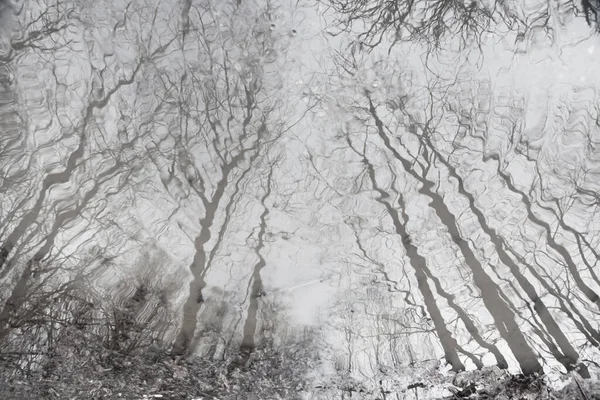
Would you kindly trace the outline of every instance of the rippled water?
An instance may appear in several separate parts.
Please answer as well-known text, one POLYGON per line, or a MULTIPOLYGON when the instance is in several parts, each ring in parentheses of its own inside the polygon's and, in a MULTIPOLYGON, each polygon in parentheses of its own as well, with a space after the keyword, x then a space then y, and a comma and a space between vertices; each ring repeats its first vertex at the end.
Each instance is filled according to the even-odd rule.
POLYGON ((140 279, 159 296, 136 311, 142 320, 158 317, 162 337, 173 342, 175 353, 193 352, 220 359, 238 348, 241 366, 267 341, 292 338, 309 325, 320 334, 313 353, 320 353, 323 373, 369 381, 385 371, 434 362, 456 371, 493 365, 525 373, 577 370, 585 378, 596 368, 600 341, 598 255, 600 251, 599 152, 600 135, 596 46, 598 40, 583 18, 573 18, 567 6, 541 10, 529 4, 505 15, 557 14, 548 24, 527 30, 518 22, 510 29, 478 10, 475 18, 490 32, 455 36, 425 25, 407 37, 403 25, 396 36, 383 32, 381 43, 358 23, 343 31, 338 23, 346 11, 317 2, 207 1, 151 1, 0 4, 2 46, 0 72, 0 279, 3 285, 0 338, 10 333, 9 307, 26 307, 25 292, 42 288, 44 273, 66 281, 77 271, 91 271, 94 285, 120 305, 140 297, 140 279), (162 302, 173 302, 172 313, 153 314, 162 302))

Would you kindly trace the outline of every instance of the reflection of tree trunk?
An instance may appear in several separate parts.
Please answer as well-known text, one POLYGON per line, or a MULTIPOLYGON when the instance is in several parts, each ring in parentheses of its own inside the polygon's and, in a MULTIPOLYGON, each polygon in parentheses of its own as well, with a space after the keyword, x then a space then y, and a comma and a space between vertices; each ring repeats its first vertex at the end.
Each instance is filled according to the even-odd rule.
MULTIPOLYGON (((214 195, 211 201, 204 200, 205 211, 205 216, 200 220, 201 230, 194 243, 196 252, 190 268, 192 276, 187 297, 183 307, 183 320, 172 350, 176 354, 183 354, 187 351, 196 331, 198 314, 204 301, 202 290, 206 287, 205 275, 209 267, 206 262, 207 256, 205 246, 211 239, 211 229, 221 200, 227 187, 229 175, 232 170, 234 165, 228 163, 223 170, 223 176, 219 182, 214 195)), ((235 165, 239 159, 239 155, 234 158, 235 165)))
MULTIPOLYGON (((233 157, 231 161, 223 166, 222 171, 223 175, 217 186, 210 203, 202 192, 201 195, 205 209, 205 216, 200 222, 201 230, 195 241, 196 252, 190 268, 192 276, 187 297, 183 307, 183 322, 173 346, 173 353, 182 354, 188 350, 195 333, 198 319, 198 314, 204 301, 202 291, 206 287, 205 276, 211 266, 207 261, 207 253, 205 247, 211 238, 211 229, 221 201, 229 182, 230 175, 249 151, 253 154, 248 167, 249 170, 258 154, 259 143, 261 136, 260 134, 252 147, 244 149, 233 157)), ((208 259, 212 262, 213 256, 208 259)), ((219 246, 220 242, 214 245, 219 246)))
MULTIPOLYGON (((548 310, 544 302, 538 295, 534 287, 529 281, 521 272, 519 267, 505 251, 505 244, 504 240, 493 228, 489 226, 484 215, 476 205, 474 196, 465 189, 464 182, 462 178, 455 169, 435 148, 430 139, 425 132, 420 138, 423 144, 428 146, 437 157, 438 160, 446 167, 449 172, 450 176, 456 179, 458 183, 458 192, 468 199, 470 209, 477 218, 478 223, 484 232, 489 236, 500 259, 509 269, 534 306, 534 309, 540 317, 548 332, 555 340, 564 354, 553 353, 553 356, 564 365, 567 370, 574 369, 579 357, 578 353, 571 344, 548 310)), ((589 376, 589 372, 582 373, 589 376)))
POLYGON ((213 203, 206 211, 206 216, 201 221, 201 231, 195 241, 195 246, 196 252, 190 268, 192 275, 192 279, 189 286, 189 291, 183 309, 183 318, 182 325, 174 343, 173 350, 174 354, 182 354, 186 352, 193 338, 197 324, 197 315, 204 301, 202 291, 206 287, 206 283, 204 279, 204 272, 206 268, 206 253, 204 247, 211 237, 210 229, 213 222, 218 204, 213 203))
MULTIPOLYGON (((444 352, 445 358, 452 367, 452 371, 460 371, 466 369, 457 353, 458 344, 446 326, 445 321, 436 303, 435 298, 428 283, 427 277, 424 271, 426 267, 426 260, 418 252, 416 247, 409 241, 405 241, 404 244, 410 264, 414 269, 418 287, 440 340, 444 352)), ((363 159, 363 163, 367 168, 372 185, 374 190, 378 192, 380 195, 377 201, 385 207, 393 221, 395 228, 396 234, 402 237, 408 237, 405 225, 401 223, 398 213, 388 202, 382 199, 390 197, 388 193, 381 189, 377 184, 373 165, 362 155, 363 159)), ((352 147, 351 141, 347 138, 348 144, 352 147)))
POLYGON ((509 190, 514 193, 519 194, 526 209, 529 220, 544 229, 546 241, 551 248, 558 252, 564 260, 570 273, 581 292, 592 302, 596 304, 600 309, 600 298, 596 292, 585 283, 579 272, 578 267, 566 248, 555 241, 552 234, 552 230, 549 224, 536 217, 533 211, 531 202, 524 192, 516 188, 512 181, 511 176, 501 170, 499 155, 483 156, 483 159, 486 163, 489 159, 493 159, 498 162, 497 172, 504 182, 509 190))
POLYGON ((369 111, 376 123, 378 135, 384 143, 386 147, 402 165, 406 171, 423 185, 418 191, 431 199, 430 206, 447 229, 454 242, 462 253, 466 263, 472 271, 475 285, 481 290, 483 302, 493 318, 501 336, 507 343, 519 363, 523 373, 528 374, 543 371, 534 352, 527 342, 515 320, 515 315, 501 298, 500 289, 486 273, 468 244, 460 235, 455 217, 450 211, 439 194, 432 190, 434 183, 422 177, 413 170, 410 162, 403 157, 391 144, 389 137, 385 134, 383 122, 379 118, 372 101, 369 97, 369 111))
MULTIPOLYGON (((446 324, 440 311, 436 304, 434 296, 429 286, 424 269, 426 262, 422 256, 418 254, 416 247, 412 245, 406 245, 406 251, 416 276, 419 289, 424 298, 424 302, 431 317, 442 344, 447 362, 452 366, 452 370, 457 371, 464 370, 465 368, 460 359, 456 351, 458 344, 447 328, 446 324)), ((404 225, 400 225, 396 227, 397 232, 405 231, 404 225)))
MULTIPOLYGON (((498 367, 502 369, 508 368, 508 364, 505 358, 501 353, 497 346, 489 343, 484 340, 478 330, 473 321, 465 311, 454 301, 454 297, 445 291, 442 286, 439 279, 431 271, 425 264, 424 266, 424 270, 427 275, 434 282, 437 293, 445 299, 449 305, 457 314, 477 344, 489 351, 496 358, 498 367)), ((402 214, 406 221, 408 221, 408 216, 405 212, 404 206, 402 206, 402 214)))
POLYGON ((240 365, 245 365, 256 346, 256 341, 257 317, 259 304, 258 300, 263 291, 263 284, 261 274, 262 269, 265 267, 266 263, 260 251, 265 247, 264 238, 267 226, 266 220, 269 214, 269 209, 265 203, 268 197, 271 193, 271 181, 274 167, 271 167, 267 180, 267 188, 265 193, 261 200, 264 210, 260 217, 260 227, 257 238, 258 242, 255 251, 258 257, 258 262, 255 264, 252 276, 252 286, 250 296, 250 303, 248 308, 247 315, 244 325, 242 342, 240 348, 241 356, 240 365))

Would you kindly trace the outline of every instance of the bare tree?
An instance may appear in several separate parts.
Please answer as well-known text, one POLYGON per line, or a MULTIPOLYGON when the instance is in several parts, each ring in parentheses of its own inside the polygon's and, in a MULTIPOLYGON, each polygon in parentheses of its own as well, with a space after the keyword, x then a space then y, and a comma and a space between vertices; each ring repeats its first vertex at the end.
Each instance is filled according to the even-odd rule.
POLYGON ((180 46, 180 66, 162 65, 155 70, 156 89, 163 97, 166 106, 160 111, 165 125, 154 129, 159 132, 149 150, 150 157, 159 171, 162 185, 170 195, 175 207, 173 213, 194 211, 190 220, 197 231, 190 234, 194 243, 194 256, 190 266, 191 280, 183 308, 183 322, 173 348, 176 353, 189 351, 197 329, 198 313, 205 301, 206 276, 217 261, 234 212, 256 167, 267 152, 294 123, 282 120, 287 111, 278 95, 281 79, 279 74, 287 44, 274 30, 274 23, 278 10, 268 2, 259 4, 250 3, 234 4, 228 2, 220 4, 184 4, 180 23, 183 34, 180 46))
POLYGON ((44 310, 38 306, 70 287, 69 278, 82 273, 86 262, 93 267, 89 259, 82 261, 80 256, 93 247, 103 248, 105 258, 117 254, 123 246, 123 229, 112 219, 113 206, 126 204, 128 195, 140 177, 139 173, 145 158, 141 139, 148 133, 142 128, 154 116, 148 115, 132 118, 136 107, 126 91, 136 84, 138 75, 145 65, 159 59, 176 35, 156 41, 152 36, 138 30, 135 24, 122 26, 123 46, 135 45, 139 51, 132 60, 115 59, 112 52, 97 51, 103 44, 94 40, 94 30, 70 3, 48 2, 22 8, 23 19, 27 21, 10 41, 11 50, 2 61, 4 97, 2 112, 8 118, 1 120, 9 128, 0 148, 0 161, 4 167, 0 185, 3 197, 0 220, 0 281, 5 288, 0 309, 0 335, 3 339, 34 317, 33 313, 44 310), (69 63, 78 58, 84 61, 79 72, 73 73, 69 63), (120 103, 120 119, 110 118, 117 108, 120 103))
MULTIPOLYGON (((516 197, 525 211, 524 226, 533 226, 539 229, 541 240, 536 242, 520 237, 527 244, 524 249, 490 226, 483 212, 477 208, 475 198, 465 187, 466 177, 460 177, 455 158, 439 154, 439 158, 459 183, 459 190, 470 199, 470 204, 482 226, 491 237, 502 262, 509 266, 512 273, 533 304, 544 326, 560 348, 551 352, 565 364, 574 363, 577 358, 576 352, 554 320, 534 288, 521 271, 522 266, 558 302, 561 312, 565 314, 592 345, 597 346, 597 331, 589 323, 589 303, 598 308, 598 291, 600 283, 594 269, 596 235, 591 235, 573 222, 568 222, 567 214, 574 213, 591 216, 597 214, 597 204, 586 202, 584 196, 579 197, 578 187, 596 184, 588 175, 591 171, 584 161, 572 164, 568 153, 547 165, 541 151, 549 151, 533 144, 536 137, 562 135, 572 138, 575 152, 590 153, 595 146, 595 125, 586 123, 588 119, 595 121, 595 112, 583 101, 581 106, 570 111, 565 122, 539 132, 537 128, 527 129, 522 122, 522 113, 514 110, 503 118, 502 130, 507 129, 502 147, 486 150, 486 154, 481 156, 483 163, 495 162, 497 178, 507 192, 516 197), (509 158, 515 163, 520 157, 531 166, 529 186, 522 187, 515 174, 510 171, 509 158), (572 285, 574 289, 562 294, 557 288, 572 285), (554 277, 550 270, 557 268, 566 272, 554 277), (584 121, 580 128, 574 128, 573 120, 584 121), (565 164, 566 168, 557 168, 557 163, 565 164)), ((482 129, 473 119, 470 111, 447 102, 447 106, 454 116, 458 110, 469 127, 454 138, 453 147, 457 152, 474 151, 473 147, 466 148, 463 143, 473 137, 486 148, 491 144, 488 135, 495 125, 482 129)), ((430 146, 434 146, 430 136, 425 136, 430 146)), ((592 221, 583 219, 584 227, 592 221)))
MULTIPOLYGON (((320 178, 331 179, 325 171, 336 161, 343 160, 351 183, 341 186, 329 185, 328 198, 340 205, 339 210, 347 219, 355 239, 356 254, 350 260, 363 272, 368 270, 388 287, 391 296, 397 296, 408 307, 424 302, 423 313, 438 336, 448 363, 458 370, 468 361, 481 368, 484 354, 493 353, 500 367, 508 367, 507 357, 499 343, 507 345, 525 373, 541 372, 546 357, 562 364, 566 370, 577 370, 583 376, 590 376, 582 361, 588 345, 580 345, 585 338, 596 344, 595 330, 589 323, 590 315, 595 314, 597 282, 593 272, 595 236, 564 217, 575 198, 556 195, 549 183, 568 182, 573 194, 577 192, 577 182, 591 194, 592 180, 571 165, 561 172, 540 163, 539 148, 531 142, 549 132, 523 132, 521 101, 514 99, 503 109, 485 109, 485 86, 478 81, 471 84, 480 86, 478 97, 465 100, 460 91, 477 92, 464 81, 448 82, 432 79, 421 85, 402 72, 392 60, 393 69, 376 68, 382 88, 359 86, 363 100, 336 98, 338 112, 350 112, 354 118, 340 127, 328 152, 311 152, 312 160, 321 158, 321 166, 313 165, 320 178), (493 168, 489 181, 524 207, 513 217, 499 216, 502 207, 519 210, 517 203, 490 206, 491 197, 477 189, 479 168, 493 168), (532 175, 515 176, 510 164, 515 155, 532 167, 532 175), (541 245, 529 236, 541 232, 541 245), (577 340, 565 331, 574 327, 577 340), (340 201, 340 194, 355 201, 340 201), (368 203, 380 206, 369 210, 368 203), (412 270, 414 278, 404 270, 412 270)), ((595 144, 593 130, 565 128, 565 134, 581 136, 581 146, 591 152, 595 144)), ((573 127, 589 113, 583 110, 581 115, 574 111, 568 126, 573 127)), ((348 75, 358 79, 351 63, 346 65, 348 75)), ((587 210, 595 213, 595 205, 587 210)), ((583 127, 594 126, 587 121, 583 127)))
POLYGON ((266 265, 266 261, 262 252, 265 246, 265 235, 267 231, 267 220, 269 213, 269 208, 266 203, 272 190, 272 183, 273 171, 276 165, 271 165, 267 174, 265 191, 264 195, 261 199, 261 203, 263 207, 263 211, 260 216, 259 230, 257 234, 257 244, 255 248, 256 255, 258 259, 253 268, 251 279, 251 287, 249 295, 250 298, 246 317, 244 322, 242 342, 240 347, 241 357, 238 364, 243 365, 247 363, 256 346, 256 338, 258 319, 259 305, 259 301, 265 292, 261 272, 266 265))

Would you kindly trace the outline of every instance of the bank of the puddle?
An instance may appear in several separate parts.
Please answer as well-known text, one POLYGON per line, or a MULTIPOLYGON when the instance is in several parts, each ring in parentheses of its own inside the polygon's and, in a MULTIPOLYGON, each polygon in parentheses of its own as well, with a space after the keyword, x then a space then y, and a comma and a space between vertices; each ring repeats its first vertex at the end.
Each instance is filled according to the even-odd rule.
MULTIPOLYGON (((192 357, 174 357, 158 351, 124 357, 108 353, 85 357, 62 354, 55 360, 63 363, 61 367, 47 365, 39 374, 17 378, 0 378, 0 396, 4 399, 44 399, 49 398, 90 399, 137 399, 152 398, 189 400, 194 399, 212 400, 333 399, 385 400, 394 399, 439 399, 444 400, 469 399, 473 400, 492 399, 555 400, 600 399, 600 380, 596 379, 582 379, 574 373, 560 375, 515 375, 495 367, 455 374, 429 368, 416 367, 389 372, 387 381, 361 383, 341 380, 315 382, 294 371, 294 365, 284 362, 277 354, 263 354, 262 358, 234 371, 227 369, 228 362, 192 357)), ((294 360, 298 367, 303 362, 294 360)))
POLYGON ((510 400, 508 399, 567 400, 581 399, 586 400, 600 398, 600 382, 598 373, 591 379, 584 379, 575 372, 567 373, 551 373, 542 375, 534 374, 530 375, 516 374, 494 367, 486 367, 480 370, 459 372, 459 373, 448 372, 438 368, 418 365, 395 371, 389 371, 383 376, 365 381, 352 380, 348 377, 316 386, 316 390, 307 398, 314 399, 334 399, 332 398, 373 400, 400 399, 406 400, 413 399, 470 399, 474 400, 491 399, 510 400))

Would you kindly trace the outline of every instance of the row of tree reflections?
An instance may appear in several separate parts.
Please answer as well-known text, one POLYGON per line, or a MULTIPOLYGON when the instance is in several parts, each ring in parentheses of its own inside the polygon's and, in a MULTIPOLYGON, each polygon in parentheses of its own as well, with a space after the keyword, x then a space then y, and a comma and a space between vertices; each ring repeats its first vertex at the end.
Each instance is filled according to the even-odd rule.
MULTIPOLYGON (((465 359, 480 369, 483 365, 481 353, 494 355, 496 365, 507 368, 507 354, 514 358, 524 373, 540 372, 545 358, 556 360, 568 370, 577 369, 584 376, 590 376, 585 363, 594 363, 586 349, 598 347, 598 314, 597 227, 593 219, 598 206, 595 179, 598 130, 595 88, 572 88, 561 102, 547 107, 555 119, 541 118, 541 122, 526 125, 531 99, 492 93, 487 81, 470 83, 472 76, 456 76, 455 84, 428 78, 425 84, 397 71, 403 67, 388 59, 375 75, 380 84, 365 88, 358 102, 342 102, 352 113, 350 121, 335 138, 340 147, 322 153, 323 157, 336 160, 346 148, 345 164, 354 166, 353 175, 335 191, 353 197, 356 203, 342 201, 338 205, 348 216, 346 222, 354 233, 357 251, 348 262, 359 275, 375 274, 363 296, 358 297, 349 321, 341 321, 349 345, 376 339, 365 353, 367 359, 379 359, 397 366, 397 354, 406 353, 410 361, 426 347, 422 333, 434 331, 447 361, 455 371, 465 369, 465 359), (367 328, 351 329, 357 325, 357 309, 362 309, 367 328), (368 212, 373 201, 379 204, 378 211, 368 212), (400 300, 390 305, 388 297, 399 295, 400 300), (383 332, 374 333, 373 326, 383 326, 383 332), (383 295, 372 284, 383 285, 383 295)), ((411 7, 404 11, 384 2, 372 8, 338 2, 346 23, 368 20, 367 29, 359 35, 361 45, 373 49, 385 43, 385 32, 397 32, 390 50, 404 33, 437 48, 441 37, 458 33, 460 49, 474 41, 482 43, 483 21, 491 17, 474 2, 470 7, 454 7, 445 2, 434 6, 431 19, 426 19, 417 30, 411 28, 411 7), (457 31, 438 29, 445 14, 464 22, 457 31)), ((347 58, 342 61, 344 71, 364 82, 365 75, 354 59, 347 58)), ((362 351, 346 350, 349 370, 354 356, 362 351)), ((527 25, 525 32, 535 31, 535 24, 527 25)))
MULTIPOLYGON (((283 326, 278 313, 258 309, 263 289, 261 272, 266 264, 263 254, 272 235, 267 225, 272 206, 283 194, 275 193, 277 166, 285 161, 281 140, 300 117, 293 102, 282 101, 294 92, 280 74, 294 30, 280 18, 271 2, 240 4, 236 2, 130 2, 126 4, 63 2, 23 5, 0 3, 3 43, 0 76, 1 139, 0 276, 1 287, 0 330, 4 361, 31 355, 50 354, 62 329, 70 324, 92 327, 112 350, 121 352, 150 343, 169 344, 174 354, 189 354, 218 337, 229 337, 224 348, 208 350, 209 354, 231 355, 232 346, 238 350, 230 366, 246 366, 259 336, 265 341, 283 326), (249 243, 234 250, 244 251, 248 288, 232 326, 197 320, 204 304, 212 304, 208 316, 221 306, 206 293, 207 277, 215 268, 231 268, 228 264, 236 235, 249 243), (153 261, 147 247, 170 247, 157 239, 166 230, 176 229, 180 237, 191 238, 192 246, 179 244, 190 256, 189 276, 173 275, 181 260, 162 256, 153 261), (209 327, 222 331, 208 339, 209 327)), ((230 304, 240 300, 231 295, 230 304)))
MULTIPOLYGON (((355 242, 353 253, 341 259, 348 265, 347 302, 339 305, 344 314, 331 323, 345 333, 338 370, 381 372, 381 366, 399 367, 437 354, 430 350, 432 332, 448 364, 456 371, 465 369, 465 362, 480 369, 492 354, 494 363, 503 369, 515 361, 525 374, 542 372, 548 359, 589 378, 588 364, 597 366, 599 289, 597 224, 594 217, 598 206, 597 184, 593 176, 597 173, 598 115, 596 87, 572 87, 541 106, 549 115, 530 117, 544 100, 493 90, 489 80, 474 81, 475 69, 444 79, 438 74, 411 74, 402 59, 389 56, 408 37, 430 49, 444 47, 465 49, 474 43, 485 44, 484 33, 502 28, 491 23, 493 12, 474 2, 468 7, 450 2, 434 3, 416 29, 412 21, 417 10, 383 1, 370 6, 335 1, 343 27, 362 24, 351 56, 338 58, 337 66, 351 77, 337 81, 340 88, 355 85, 352 101, 341 88, 327 105, 339 121, 346 121, 329 140, 334 144, 312 148, 311 160, 319 158, 318 177, 338 174, 337 180, 329 180, 325 188, 334 199, 333 208, 341 212, 355 242), (372 51, 366 67, 358 49, 372 51), (444 16, 458 22, 444 29, 444 16), (382 61, 376 61, 379 47, 386 48, 382 61), (443 39, 454 36, 456 48, 443 39), (344 172, 335 166, 343 162, 344 172)), ((529 38, 537 28, 534 11, 523 20, 507 8, 501 8, 518 27, 517 40, 529 38)), ((564 17, 573 3, 560 3, 558 13, 564 17)), ((556 28, 544 21, 546 33, 556 28)), ((585 3, 585 13, 596 9, 585 3)), ((596 20, 587 14, 587 22, 596 20)))
MULTIPOLYGON (((106 268, 128 269, 127 259, 152 239, 172 247, 169 236, 188 238, 191 252, 188 283, 158 296, 158 303, 181 300, 183 320, 153 338, 171 343, 174 354, 187 354, 209 343, 206 332, 212 329, 237 340, 238 354, 231 366, 246 365, 257 345, 257 331, 272 322, 273 316, 262 318, 265 270, 279 267, 268 258, 281 244, 277 219, 291 216, 309 232, 319 232, 327 220, 338 234, 346 255, 331 254, 351 289, 360 277, 368 276, 364 299, 356 288, 350 312, 328 322, 347 342, 348 369, 366 354, 371 367, 403 364, 400 341, 417 362, 427 352, 417 344, 438 342, 454 371, 464 369, 467 361, 480 368, 489 353, 502 368, 514 358, 524 373, 541 372, 543 359, 555 359, 567 369, 589 375, 584 358, 600 345, 597 317, 600 285, 595 269, 598 258, 595 215, 598 207, 594 153, 598 135, 597 110, 588 110, 593 101, 574 91, 578 106, 567 105, 556 120, 535 127, 525 126, 525 107, 516 98, 502 99, 485 87, 471 87, 462 81, 416 84, 394 63, 375 63, 368 54, 359 61, 322 55, 329 62, 325 93, 308 90, 304 106, 294 80, 308 71, 290 72, 292 64, 297 28, 286 23, 295 11, 277 9, 271 3, 229 2, 159 2, 149 5, 142 1, 109 6, 96 2, 84 8, 65 2, 2 9, 2 20, 15 22, 2 55, 1 141, 0 277, 1 283, 0 340, 14 339, 37 323, 51 327, 34 346, 48 346, 65 314, 46 314, 47 304, 86 279, 115 285, 106 268), (209 324, 198 315, 211 315, 219 306, 208 288, 210 277, 243 275, 240 318, 236 324, 209 324), (364 87, 363 70, 376 71, 383 85, 364 87), (310 127, 313 110, 325 110, 335 118, 319 120, 319 128, 310 127), (368 349, 358 342, 376 340, 368 349)), ((132 304, 145 296, 129 287, 118 291, 132 304)), ((148 319, 147 307, 134 314, 148 319)), ((302 263, 297 249, 288 255, 302 263)), ((209 354, 224 353, 213 347, 209 354)))
MULTIPOLYGON (((555 106, 556 119, 541 118, 542 123, 525 124, 528 101, 514 97, 504 98, 491 92, 489 83, 466 81, 450 89, 441 79, 425 86, 399 71, 398 63, 387 60, 374 64, 379 90, 368 85, 354 102, 338 102, 340 115, 346 108, 353 111, 333 139, 335 146, 313 150, 324 160, 320 168, 332 171, 339 162, 353 172, 330 189, 339 195, 335 207, 343 211, 355 242, 353 255, 344 259, 355 279, 348 279, 354 304, 349 318, 341 318, 337 323, 347 334, 348 349, 344 352, 350 367, 352 357, 384 360, 392 366, 398 365, 397 354, 405 354, 404 361, 428 355, 425 335, 434 333, 452 370, 464 370, 466 361, 481 369, 490 353, 499 367, 508 368, 512 357, 525 374, 542 372, 545 358, 558 361, 568 371, 577 370, 584 376, 590 376, 586 364, 592 362, 599 343, 598 316, 600 282, 597 274, 598 248, 597 223, 593 220, 598 206, 597 185, 593 176, 597 173, 598 111, 593 105, 597 97, 594 89, 573 88, 566 98, 582 107, 555 106)), ((365 71, 348 62, 345 67, 357 81, 367 82, 365 71)))

